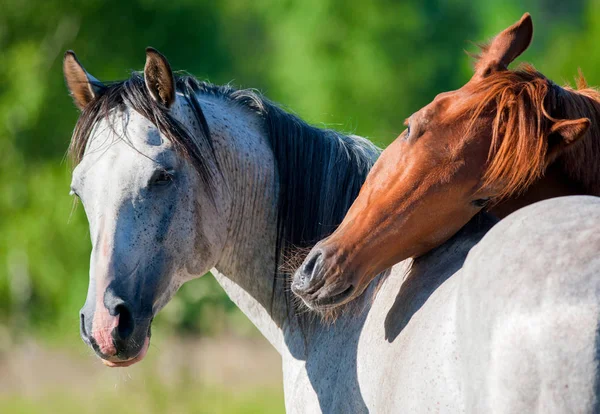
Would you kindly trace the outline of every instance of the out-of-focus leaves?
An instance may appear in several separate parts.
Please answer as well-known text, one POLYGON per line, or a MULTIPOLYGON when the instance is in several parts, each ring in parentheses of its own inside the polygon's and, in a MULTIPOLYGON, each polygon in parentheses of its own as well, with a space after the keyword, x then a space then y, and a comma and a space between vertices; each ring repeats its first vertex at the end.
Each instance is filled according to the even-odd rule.
MULTIPOLYGON (((87 69, 102 81, 126 78, 130 71, 143 68, 145 46, 155 46, 169 58, 173 67, 216 82, 257 88, 307 120, 366 136, 385 146, 403 130, 403 119, 431 100, 437 93, 459 87, 471 76, 471 62, 462 49, 475 50, 472 42, 484 41, 518 19, 526 10, 532 13, 536 30, 531 49, 522 57, 557 82, 571 80, 581 66, 591 84, 599 83, 600 50, 595 46, 600 35, 600 6, 597 1, 509 0, 502 2, 475 2, 464 0, 380 0, 373 2, 354 0, 257 1, 141 0, 128 2, 91 0, 0 0, 0 249, 0 322, 15 330, 31 329, 77 335, 77 311, 85 299, 90 246, 86 220, 81 208, 72 212, 72 200, 68 195, 69 169, 63 158, 78 114, 65 89, 60 66, 65 49, 74 49, 87 69)), ((211 277, 185 285, 158 321, 182 331, 212 333, 231 326, 242 326, 238 312, 211 277)))

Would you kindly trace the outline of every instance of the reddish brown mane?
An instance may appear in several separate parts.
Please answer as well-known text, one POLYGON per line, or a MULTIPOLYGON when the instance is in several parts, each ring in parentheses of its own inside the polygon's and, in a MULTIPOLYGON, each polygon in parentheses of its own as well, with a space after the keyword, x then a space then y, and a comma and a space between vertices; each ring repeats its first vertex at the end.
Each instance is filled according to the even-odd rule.
POLYGON ((493 186, 497 190, 498 200, 520 193, 542 176, 549 162, 547 155, 553 138, 550 130, 554 121, 560 119, 588 118, 592 124, 585 136, 565 152, 558 160, 568 177, 579 183, 586 193, 600 195, 600 172, 597 161, 600 156, 600 131, 598 127, 600 120, 600 92, 593 88, 589 88, 581 72, 577 80, 577 91, 569 86, 561 87, 554 84, 530 65, 524 65, 516 70, 499 71, 476 81, 474 95, 463 104, 463 113, 470 113, 470 129, 474 126, 476 120, 487 111, 493 111, 492 140, 489 152, 487 169, 483 178, 483 187, 493 186))

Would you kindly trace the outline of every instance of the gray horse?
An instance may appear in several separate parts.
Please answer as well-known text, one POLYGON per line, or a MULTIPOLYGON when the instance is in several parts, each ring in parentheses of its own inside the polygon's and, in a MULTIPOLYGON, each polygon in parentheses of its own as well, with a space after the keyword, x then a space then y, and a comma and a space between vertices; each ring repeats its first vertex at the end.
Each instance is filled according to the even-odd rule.
MULTIPOLYGON (((495 295, 485 286, 470 281, 479 273, 476 255, 461 276, 460 270, 468 252, 496 222, 487 215, 477 216, 451 240, 418 260, 406 261, 379 276, 354 305, 330 324, 299 311, 289 292, 289 280, 278 271, 283 254, 293 246, 309 246, 334 229, 350 206, 379 152, 365 140, 311 127, 254 93, 202 83, 190 77, 174 77, 166 58, 149 48, 143 76, 135 73, 125 81, 105 85, 87 73, 70 51, 65 56, 64 69, 68 87, 82 114, 75 129, 70 151, 77 165, 73 173, 72 190, 82 201, 89 221, 92 246, 89 292, 80 316, 82 337, 108 366, 127 366, 142 360, 149 348, 151 320, 182 284, 211 270, 226 292, 282 355, 286 409, 290 412, 358 413, 363 412, 472 412, 471 407, 489 407, 500 411, 518 398, 522 385, 527 386, 523 412, 543 412, 544 386, 553 391, 569 386, 577 404, 594 404, 594 392, 584 393, 595 380, 595 333, 598 318, 574 315, 563 322, 580 328, 559 340, 544 340, 556 337, 555 325, 540 325, 539 343, 528 331, 510 332, 513 321, 505 298, 497 308, 495 297, 481 314, 495 325, 479 327, 472 313, 486 295, 495 295), (538 355, 563 355, 571 360, 541 359, 538 374, 524 379, 518 369, 537 365, 528 357, 538 355), (505 337, 495 337, 495 327, 508 325, 505 337), (496 362, 504 355, 510 356, 502 366, 496 362), (574 381, 555 382, 567 375, 574 381), (565 349, 563 344, 575 344, 577 349, 565 349)), ((506 288, 498 289, 498 299, 510 295, 511 306, 527 308, 540 287, 523 284, 519 297, 506 288)), ((576 279, 565 277, 551 299, 560 301, 576 279)), ((481 268, 482 281, 513 280, 503 269, 487 277, 481 268)), ((546 321, 545 309, 530 307, 532 320, 546 321)), ((595 299, 588 287, 578 298, 595 299)), ((558 210, 548 209, 548 214, 558 216, 558 210)), ((490 249, 499 250, 492 237, 490 249)))
POLYGON ((467 412, 530 413, 600 413, 599 350, 600 288, 600 197, 578 196, 546 200, 517 211, 494 227, 470 253, 457 279, 457 345, 464 360, 459 374, 463 381, 467 412))

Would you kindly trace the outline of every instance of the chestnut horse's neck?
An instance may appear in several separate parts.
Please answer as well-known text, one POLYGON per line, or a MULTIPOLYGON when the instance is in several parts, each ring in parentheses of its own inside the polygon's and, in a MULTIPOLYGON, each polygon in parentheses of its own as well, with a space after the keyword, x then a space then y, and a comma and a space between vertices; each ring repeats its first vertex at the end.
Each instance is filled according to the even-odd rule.
POLYGON ((569 119, 574 119, 582 117, 588 118, 591 124, 588 130, 581 140, 568 148, 562 154, 548 169, 546 174, 555 188, 566 187, 561 195, 589 195, 600 196, 600 92, 594 88, 589 87, 581 74, 577 81, 577 90, 567 87, 563 88, 555 86, 552 91, 558 94, 560 100, 564 101, 563 112, 559 116, 569 119), (562 175, 553 179, 555 172, 562 171, 562 175))
POLYGON ((501 219, 507 216, 517 210, 534 203, 544 200, 563 196, 578 195, 584 195, 588 194, 577 182, 569 178, 564 172, 562 168, 555 163, 550 166, 543 177, 529 187, 526 191, 519 195, 503 201, 494 206, 490 211, 492 214, 501 219))
MULTIPOLYGON (((574 144, 561 153, 559 157, 539 172, 538 178, 522 189, 515 189, 514 194, 502 200, 490 210, 501 218, 525 206, 543 200, 562 196, 577 195, 591 195, 600 196, 600 111, 600 94, 596 89, 588 87, 581 75, 577 81, 577 89, 566 86, 560 87, 551 82, 547 81, 550 86, 546 89, 546 95, 543 100, 544 108, 537 109, 537 116, 530 116, 531 122, 541 119, 540 114, 546 113, 557 119, 566 119, 589 118, 591 126, 580 141, 574 144)), ((519 141, 510 140, 515 152, 521 151, 526 146, 520 145, 519 141)), ((533 73, 533 68, 526 67, 525 71, 520 73, 533 73)), ((536 138, 551 140, 552 136, 540 136, 536 138)), ((530 140, 535 137, 526 136, 520 139, 530 140)), ((528 158, 535 159, 537 155, 533 153, 528 158)))

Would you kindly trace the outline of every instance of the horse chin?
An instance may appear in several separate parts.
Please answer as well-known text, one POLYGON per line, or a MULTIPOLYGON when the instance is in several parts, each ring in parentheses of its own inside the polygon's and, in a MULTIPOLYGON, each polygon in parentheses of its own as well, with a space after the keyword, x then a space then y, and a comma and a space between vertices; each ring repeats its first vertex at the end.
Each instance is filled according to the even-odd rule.
POLYGON ((321 288, 321 292, 317 292, 312 298, 302 298, 305 304, 312 310, 322 313, 327 313, 337 308, 346 304, 354 299, 356 295, 355 296, 356 289, 354 285, 350 285, 343 289, 337 289, 337 291, 329 291, 325 288, 321 288))
POLYGON ((150 341, 150 336, 146 336, 144 343, 137 356, 124 360, 118 359, 117 357, 113 357, 105 359, 101 359, 104 365, 113 368, 121 368, 128 367, 142 360, 146 355, 149 347, 150 341))

